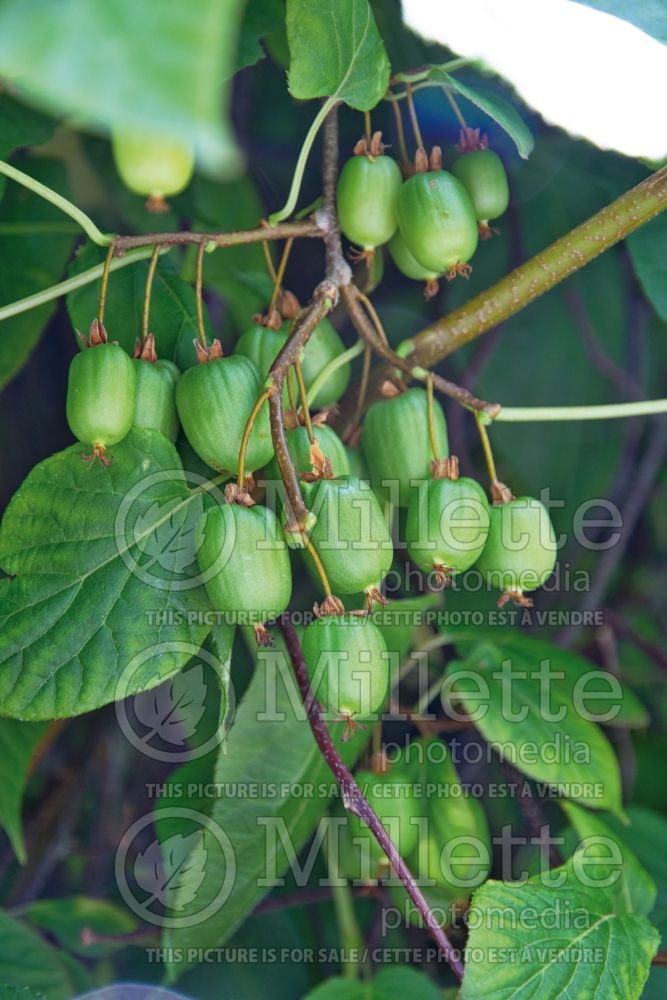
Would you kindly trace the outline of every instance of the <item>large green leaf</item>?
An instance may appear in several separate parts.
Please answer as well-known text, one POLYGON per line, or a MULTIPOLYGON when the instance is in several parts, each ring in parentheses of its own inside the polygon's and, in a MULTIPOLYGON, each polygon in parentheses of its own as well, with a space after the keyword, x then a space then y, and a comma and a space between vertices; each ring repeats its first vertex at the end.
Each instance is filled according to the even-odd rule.
POLYGON ((235 68, 236 44, 243 0, 200 0, 195 11, 180 0, 163 0, 158 4, 138 4, 132 0, 63 0, 55 5, 51 0, 37 0, 28 6, 20 0, 6 0, 0 8, 0 72, 38 103, 50 109, 72 115, 96 129, 138 129, 176 135, 193 145, 203 165, 218 172, 238 169, 239 156, 226 115, 228 96, 221 97, 221 83, 235 68))
POLYGON ((667 262, 664 250, 667 243, 667 216, 664 213, 628 237, 627 242, 635 272, 646 296, 661 319, 667 322, 667 262))
POLYGON ((367 0, 287 0, 287 30, 291 59, 289 73, 289 90, 295 98, 306 99, 320 97, 336 97, 359 110, 369 110, 379 102, 388 87, 390 69, 386 51, 367 0))
POLYGON ((630 848, 599 816, 571 802, 562 802, 561 806, 579 838, 586 842, 586 852, 589 857, 596 855, 600 857, 601 863, 596 866, 595 877, 603 880, 614 877, 614 897, 617 912, 633 912, 647 917, 652 911, 656 901, 657 891, 656 884, 630 848), (621 863, 620 871, 617 860, 620 856, 621 863), (607 865, 601 862, 606 859, 607 865))
POLYGON ((111 451, 113 460, 108 468, 82 461, 83 445, 77 444, 40 463, 29 475, 11 501, 0 528, 0 565, 12 577, 0 581, 0 710, 4 715, 33 720, 76 715, 159 683, 183 667, 200 646, 208 630, 198 616, 208 606, 197 574, 195 553, 196 525, 205 503, 200 489, 189 490, 175 449, 159 432, 133 431, 111 451))
POLYGON ((472 88, 436 65, 430 68, 429 78, 440 82, 447 87, 475 105, 499 125, 513 140, 520 155, 527 159, 534 147, 534 139, 531 132, 523 121, 513 105, 499 94, 480 88, 472 88))
POLYGON ((663 43, 667 45, 667 8, 662 0, 634 0, 630 4, 622 0, 577 0, 579 3, 610 14, 629 22, 663 43))
POLYGON ((281 0, 247 0, 240 28, 236 66, 240 69, 253 65, 264 57, 264 51, 260 43, 261 39, 279 29, 284 23, 285 11, 281 0))
MULTIPOLYGON (((197 336, 196 301, 193 287, 176 273, 173 263, 167 258, 158 262, 153 285, 150 315, 150 330, 155 334, 158 356, 173 361, 178 341, 186 342, 194 354, 192 342, 197 336)), ((146 279, 149 264, 145 259, 113 273, 109 280, 105 318, 105 323, 111 340, 116 340, 131 354, 136 338, 141 332, 146 279)), ((67 307, 73 327, 85 334, 98 311, 99 283, 95 281, 72 292, 67 296, 67 307)), ((104 258, 104 252, 91 245, 86 245, 77 256, 70 269, 71 276, 94 266, 104 258)), ((207 309, 204 311, 207 334, 212 334, 207 309)))
POLYGON ((478 643, 488 641, 501 649, 508 658, 518 654, 532 663, 535 670, 542 661, 548 661, 555 675, 554 683, 565 690, 569 699, 575 699, 580 712, 592 721, 612 727, 642 728, 648 725, 649 719, 647 711, 633 692, 625 685, 582 655, 544 640, 534 638, 517 629, 484 627, 448 629, 445 631, 452 634, 452 640, 458 650, 464 654, 478 643))
MULTIPOLYGON (((60 211, 39 196, 10 181, 0 206, 0 305, 5 305, 48 287, 60 279, 70 254, 77 227, 63 218, 60 211)), ((12 378, 25 363, 57 305, 53 301, 0 322, 0 388, 12 378)), ((44 183, 59 190, 65 187, 63 170, 57 163, 30 161, 21 163, 22 169, 44 183)), ((19 133, 14 132, 14 142, 19 133)))
POLYGON ((447 680, 452 686, 451 699, 462 703, 484 737, 495 747, 502 758, 510 760, 518 769, 537 781, 557 788, 559 794, 577 799, 593 808, 621 812, 621 789, 618 763, 610 744, 599 728, 579 713, 566 686, 556 680, 546 680, 538 674, 542 657, 526 651, 525 647, 480 643, 472 648, 464 661, 456 661, 449 666, 447 680), (514 677, 502 669, 507 660, 514 677))
POLYGON ((21 810, 22 798, 32 756, 47 728, 45 723, 27 723, 0 717, 0 824, 5 830, 19 861, 24 862, 26 858, 21 825, 21 810))
POLYGON ((57 950, 49 945, 36 933, 4 912, 0 910, 0 974, 3 984, 16 988, 27 987, 38 996, 42 995, 49 1000, 69 1000, 79 993, 78 968, 71 968, 69 962, 65 962, 57 950))
MULTIPOLYGON (((231 790, 231 794, 214 799, 211 819, 230 841, 236 866, 232 892, 221 907, 207 919, 192 926, 179 926, 165 931, 165 945, 177 948, 216 946, 223 945, 271 887, 261 882, 283 873, 291 859, 278 831, 283 830, 297 854, 313 831, 334 793, 335 782, 319 751, 303 713, 300 696, 281 642, 274 650, 258 650, 255 674, 238 710, 227 741, 219 754, 214 778, 215 788, 231 790)), ((200 912, 214 900, 230 871, 218 840, 206 830, 203 847, 206 876, 194 901, 175 911, 180 919, 200 912)), ((329 729, 348 765, 354 763, 369 735, 360 730, 348 744, 342 744, 340 724, 329 729)), ((171 968, 174 976, 184 971, 181 965, 171 968)))
POLYGON ((306 995, 305 1000, 395 1000, 395 998, 408 996, 413 1000, 439 1000, 443 995, 441 989, 423 972, 411 967, 398 965, 383 967, 373 979, 362 982, 351 978, 335 977, 327 980, 306 995))
POLYGON ((468 920, 470 933, 467 944, 468 954, 475 957, 467 964, 460 996, 464 1000, 528 1000, 535 997, 610 998, 637 1000, 650 970, 651 960, 659 945, 659 935, 642 915, 616 912, 613 889, 592 888, 580 881, 573 865, 581 864, 579 855, 545 876, 537 876, 520 885, 489 881, 475 893, 468 920), (556 878, 563 881, 559 886, 547 880, 556 878))

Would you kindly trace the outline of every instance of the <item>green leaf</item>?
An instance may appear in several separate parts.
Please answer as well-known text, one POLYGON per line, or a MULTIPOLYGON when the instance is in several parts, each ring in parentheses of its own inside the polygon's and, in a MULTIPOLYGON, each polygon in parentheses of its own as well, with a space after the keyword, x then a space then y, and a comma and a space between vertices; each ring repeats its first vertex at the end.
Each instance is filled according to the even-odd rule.
POLYGON ((467 628, 453 630, 454 644, 464 654, 479 642, 489 642, 501 648, 508 657, 519 655, 531 661, 535 670, 542 661, 549 661, 552 671, 558 675, 553 682, 558 687, 563 687, 571 699, 575 699, 581 713, 591 721, 600 723, 610 727, 643 728, 649 724, 649 714, 635 694, 625 685, 580 654, 540 639, 535 639, 516 629, 494 628, 467 628))
POLYGON ((247 0, 240 28, 236 68, 240 69, 253 65, 264 57, 264 51, 259 41, 277 30, 284 24, 285 11, 281 0, 247 0))
POLYGON ((42 144, 50 138, 55 128, 55 122, 32 109, 22 105, 6 94, 0 95, 0 158, 6 159, 11 152, 24 147, 42 144))
POLYGON ((26 855, 21 826, 21 807, 23 794, 29 771, 31 759, 47 728, 43 723, 31 724, 1 717, 0 722, 0 823, 7 833, 15 853, 21 863, 25 863, 26 855))
POLYGON ((411 967, 398 965, 381 968, 377 975, 370 981, 360 982, 349 978, 337 977, 330 978, 308 993, 304 1000, 394 1000, 398 997, 409 997, 413 1000, 441 1000, 443 994, 441 990, 426 974, 411 967))
POLYGON ((586 847, 587 857, 598 856, 603 859, 609 859, 609 864, 596 866, 596 878, 606 879, 619 873, 614 884, 614 899, 617 912, 637 913, 647 917, 654 908, 657 895, 657 889, 654 881, 633 852, 613 830, 597 816, 571 802, 562 802, 561 806, 579 838, 590 841, 586 847))
MULTIPOLYGON (((19 988, 27 987, 33 994, 46 996, 49 1000, 69 1000, 80 992, 77 986, 78 975, 74 977, 73 970, 61 958, 60 954, 37 934, 4 912, 0 910, 0 975, 7 986, 19 988)), ((23 1000, 22 993, 16 995, 23 1000)))
POLYGON ((599 728, 579 713, 567 688, 556 681, 539 678, 541 658, 520 645, 485 643, 472 647, 465 660, 452 663, 447 671, 447 682, 452 685, 450 700, 461 702, 481 733, 495 748, 501 757, 535 780, 556 788, 558 794, 575 798, 593 808, 621 812, 621 787, 618 763, 610 744, 599 728), (508 661, 513 677, 501 666, 508 661))
POLYGON ((323 97, 336 97, 357 110, 369 110, 378 104, 388 88, 390 69, 386 51, 367 0, 287 0, 287 32, 291 58, 289 73, 289 89, 293 96, 300 99, 323 97))
POLYGON ((652 877, 657 887, 657 900, 651 915, 652 922, 662 934, 663 940, 667 939, 667 854, 664 847, 667 842, 667 820, 661 815, 643 807, 633 806, 628 809, 629 825, 622 824, 614 817, 609 817, 608 822, 617 835, 633 852, 652 877))
POLYGON ((430 67, 429 79, 438 81, 472 103, 497 123, 513 140, 521 157, 528 158, 534 147, 534 137, 512 104, 497 93, 471 87, 437 66, 430 67))
POLYGON ((63 0, 55 5, 49 0, 37 0, 28 7, 20 0, 6 0, 0 9, 0 74, 10 79, 35 102, 55 112, 65 112, 97 130, 130 128, 175 135, 194 146, 199 161, 209 170, 222 173, 239 169, 240 157, 227 120, 228 94, 226 88, 221 99, 221 83, 234 71, 238 30, 243 6, 242 0, 200 0, 195 13, 179 0, 163 0, 159 4, 138 5, 132 0, 116 0, 101 4, 91 0, 63 0))
MULTIPOLYGON (((5 305, 44 289, 60 280, 71 251, 77 227, 63 219, 62 213, 43 199, 17 184, 10 182, 0 205, 0 305, 5 305)), ((8 382, 24 365, 58 304, 54 301, 0 322, 0 388, 8 382)), ((20 164, 23 170, 49 186, 61 191, 65 185, 64 172, 58 163, 31 160, 20 164)))
POLYGON ((78 443, 35 467, 11 501, 0 528, 0 565, 12 578, 0 581, 0 712, 18 718, 36 720, 80 714, 117 699, 155 686, 181 669, 200 646, 208 630, 200 621, 200 613, 208 607, 196 570, 196 526, 204 507, 200 489, 189 490, 175 448, 158 432, 132 431, 124 441, 113 447, 111 466, 89 465, 82 460, 83 446, 78 443), (160 558, 147 558, 144 549, 158 536, 162 542, 160 558), (172 568, 178 558, 182 567, 184 546, 192 552, 184 573, 172 568))
POLYGON ((580 3, 593 8, 613 15, 634 25, 664 44, 667 44, 667 8, 662 0, 635 0, 631 5, 623 0, 576 0, 580 3))
MULTIPOLYGON (((281 831, 298 854, 318 823, 335 790, 335 782, 313 738, 284 648, 280 642, 275 649, 259 650, 254 676, 238 709, 229 737, 219 753, 214 778, 215 788, 239 790, 235 795, 216 797, 210 814, 212 822, 229 838, 235 861, 233 891, 218 910, 202 922, 165 931, 165 946, 179 948, 219 946, 225 943, 271 887, 261 880, 272 882, 274 875, 281 876, 291 860, 280 835, 281 831)), ((229 872, 225 857, 216 838, 207 830, 204 835, 206 877, 191 907, 177 908, 178 917, 197 913, 215 899, 229 872)), ((329 728, 345 762, 351 766, 362 750, 369 734, 360 730, 348 744, 340 743, 341 729, 338 725, 329 728)), ((170 969, 174 976, 184 971, 182 964, 170 969)))
MULTIPOLYGON (((171 261, 163 258, 158 262, 153 285, 150 316, 150 330, 155 334, 158 356, 174 360, 178 340, 186 341, 194 352, 191 341, 197 337, 196 299, 193 287, 177 274, 171 261)), ((132 354, 136 337, 141 335, 145 286, 149 263, 146 259, 137 262, 110 275, 105 315, 105 323, 111 340, 117 340, 128 352, 132 354)), ((85 334, 98 311, 99 283, 93 282, 67 295, 67 307, 73 327, 85 334)), ((70 269, 70 276, 80 273, 101 262, 106 254, 91 244, 87 244, 77 256, 70 269)), ((205 324, 208 335, 212 333, 208 312, 204 306, 205 324)))
POLYGON ((470 932, 467 944, 468 953, 476 957, 467 964, 460 996, 462 1000, 523 1000, 535 997, 598 997, 638 1000, 659 944, 659 935, 642 915, 615 912, 613 891, 590 887, 580 882, 573 867, 580 859, 576 856, 560 868, 517 885, 490 880, 475 893, 468 917, 470 932), (548 879, 562 879, 562 885, 549 884, 548 879))
POLYGON ((667 262, 664 251, 667 240, 667 217, 663 214, 640 228, 626 239, 635 272, 646 296, 660 318, 667 322, 667 262))
POLYGON ((62 947, 75 954, 88 958, 105 957, 127 945, 122 936, 132 933, 137 928, 137 920, 128 911, 107 900, 80 896, 36 900, 30 903, 24 913, 24 918, 35 927, 50 934, 62 947), (118 943, 110 940, 88 944, 83 933, 87 929, 106 938, 119 937, 118 943))

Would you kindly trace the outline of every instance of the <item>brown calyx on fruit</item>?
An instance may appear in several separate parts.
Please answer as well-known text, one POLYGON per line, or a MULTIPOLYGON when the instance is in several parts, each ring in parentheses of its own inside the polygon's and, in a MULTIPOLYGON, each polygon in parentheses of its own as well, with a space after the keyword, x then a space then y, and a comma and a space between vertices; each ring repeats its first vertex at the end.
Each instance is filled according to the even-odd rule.
POLYGON ((443 479, 456 480, 459 478, 459 461, 457 456, 451 455, 452 456, 443 457, 439 459, 435 459, 430 462, 430 468, 435 480, 443 479))
POLYGON ((387 147, 382 141, 382 131, 375 131, 370 140, 365 135, 356 143, 353 149, 353 155, 363 155, 372 158, 382 155, 387 147))
POLYGON ((425 300, 429 301, 439 293, 440 288, 439 281, 434 278, 426 280, 423 293, 425 300))
POLYGON ((203 347, 197 338, 193 340, 197 362, 200 364, 219 359, 224 356, 220 341, 216 337, 213 341, 210 347, 203 347))
POLYGON ((389 380, 384 380, 379 389, 380 394, 385 398, 394 398, 401 394, 402 390, 393 382, 389 380))
POLYGON ((479 128, 475 129, 466 127, 460 130, 459 137, 459 142, 456 148, 462 154, 478 150, 489 149, 488 135, 482 133, 479 128))
POLYGON ((347 713, 342 713, 338 718, 346 723, 340 740, 344 743, 349 742, 359 730, 367 731, 367 726, 355 720, 353 716, 347 713))
POLYGON ((75 331, 84 348, 90 348, 108 343, 108 334, 102 322, 95 318, 91 323, 89 330, 88 337, 83 336, 79 331, 75 331))
POLYGON ((458 261, 446 272, 445 277, 448 282, 453 280, 457 277, 469 278, 472 271, 472 266, 468 263, 458 261))
MULTIPOLYGON (((242 488, 237 482, 231 482, 226 485, 224 491, 225 498, 228 503, 248 507, 255 505, 255 501, 252 495, 253 491, 246 488, 247 479, 242 488)), ((252 481, 254 488, 254 479, 252 481)))
POLYGON ((278 309, 284 320, 290 320, 294 319, 299 315, 301 308, 299 301, 292 291, 287 290, 280 293, 277 300, 278 309))
POLYGON ((313 613, 317 619, 328 616, 339 616, 345 614, 345 608, 342 601, 333 594, 328 594, 321 603, 315 603, 313 606, 313 613))
POLYGON ((352 263, 356 265, 364 263, 369 270, 371 266, 376 253, 375 248, 366 249, 362 248, 351 247, 348 251, 348 256, 352 263))
POLYGON ((276 331, 280 329, 282 325, 282 317, 277 307, 273 306, 266 314, 256 313, 252 318, 255 323, 269 329, 276 331))
POLYGON ((257 645, 264 648, 269 647, 273 647, 274 643, 268 630, 264 624, 254 624, 254 628, 257 645))
POLYGON ((440 146, 433 145, 429 159, 429 166, 431 171, 442 171, 442 151, 440 146))
POLYGON ((367 612, 371 612, 375 603, 384 608, 390 603, 389 599, 385 597, 377 586, 372 586, 365 589, 365 605, 367 612))
POLYGON ((490 490, 491 498, 494 505, 499 505, 507 503, 514 499, 514 496, 510 488, 505 484, 497 480, 491 481, 490 490))
POLYGON ((98 442, 93 445, 92 453, 82 455, 82 460, 91 468, 97 460, 102 466, 107 467, 112 463, 112 457, 105 445, 98 442))
POLYGON ((478 222, 478 238, 483 241, 488 240, 496 236, 500 235, 500 230, 489 225, 488 221, 484 220, 478 222))
POLYGON ((432 571, 437 588, 443 590, 452 584, 452 571, 451 567, 447 567, 441 563, 434 563, 432 571))
POLYGON ((161 194, 151 194, 146 200, 145 207, 150 213, 157 214, 165 214, 170 211, 170 205, 161 194))
POLYGON ((309 457, 312 471, 300 473, 300 477, 303 481, 311 483, 316 482, 322 479, 330 479, 334 478, 334 474, 331 462, 324 454, 320 447, 318 441, 314 440, 310 447, 309 457))
POLYGON ((429 159, 425 149, 422 147, 418 147, 415 153, 414 162, 414 173, 426 173, 429 169, 429 159))
POLYGON ((522 590, 518 589, 514 590, 507 590, 503 592, 497 602, 497 606, 499 609, 505 606, 510 601, 512 601, 519 606, 525 608, 532 608, 534 603, 533 600, 525 595, 522 590))
POLYGON ((157 362, 158 358, 155 343, 155 337, 153 333, 149 333, 143 343, 140 337, 136 338, 132 358, 138 359, 153 363, 157 362))

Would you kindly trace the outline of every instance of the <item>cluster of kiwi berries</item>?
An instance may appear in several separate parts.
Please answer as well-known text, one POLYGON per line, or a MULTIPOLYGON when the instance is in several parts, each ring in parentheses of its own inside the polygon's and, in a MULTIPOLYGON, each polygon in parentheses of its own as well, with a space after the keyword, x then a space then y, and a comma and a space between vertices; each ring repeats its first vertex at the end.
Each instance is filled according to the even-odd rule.
POLYGON ((438 278, 470 274, 469 262, 476 250, 479 238, 487 238, 494 232, 489 223, 504 214, 509 202, 508 181, 502 161, 477 129, 462 129, 458 148, 460 153, 448 171, 443 169, 441 148, 434 146, 429 156, 422 147, 416 151, 414 166, 405 180, 396 161, 385 154, 381 133, 376 131, 370 140, 363 138, 355 145, 354 154, 344 165, 338 182, 337 205, 342 233, 368 257, 385 243, 397 268, 409 278, 426 282, 425 295, 429 298, 438 291, 438 278))
MULTIPOLYGON (((212 607, 255 627, 259 641, 268 641, 265 622, 285 612, 293 593, 290 548, 305 550, 293 557, 316 561, 329 590, 303 635, 303 649, 319 699, 334 716, 353 721, 371 717, 382 709, 388 690, 387 652, 382 634, 367 613, 375 602, 384 602, 380 586, 393 561, 392 537, 381 506, 387 499, 407 509, 404 540, 413 561, 442 584, 476 564, 490 584, 502 590, 501 603, 510 598, 528 604, 527 593, 542 585, 555 566, 555 537, 546 508, 530 497, 514 498, 506 487, 496 483, 491 505, 475 480, 459 477, 457 459, 449 456, 445 415, 424 388, 410 388, 372 404, 363 420, 360 448, 349 448, 326 422, 328 411, 344 394, 350 378, 349 362, 339 363, 344 346, 332 323, 323 319, 302 351, 300 370, 310 406, 321 412, 303 427, 287 384, 285 402, 292 424, 286 440, 311 517, 306 529, 296 529, 285 497, 275 507, 257 501, 239 468, 239 481, 225 487, 225 503, 212 505, 203 516, 198 562, 212 607), (350 597, 353 607, 346 611, 341 598, 350 597)), ((137 342, 133 358, 109 339, 102 324, 95 320, 70 368, 66 416, 73 434, 88 447, 87 460, 110 463, 109 448, 122 440, 134 425, 163 435, 190 448, 207 468, 230 480, 237 470, 246 425, 264 390, 270 367, 286 341, 300 305, 288 291, 241 335, 232 354, 225 356, 218 340, 205 347, 196 342, 191 365, 181 372, 172 361, 158 360, 153 335, 137 342)), ((403 183, 398 166, 381 152, 378 137, 348 162, 341 173, 338 200, 343 230, 367 251, 396 236, 432 276, 463 266, 477 243, 477 218, 492 219, 507 201, 483 199, 498 171, 488 149, 465 152, 454 168, 463 181, 441 169, 418 171, 403 183)), ((247 439, 243 472, 255 474, 256 486, 282 485, 269 426, 268 403, 263 401, 247 439)), ((174 191, 176 178, 161 174, 157 182, 135 164, 134 187, 157 198, 174 191)), ((181 183, 187 183, 191 167, 177 157, 181 183)), ((115 143, 116 160, 122 162, 123 145, 115 143)), ((142 153, 155 163, 154 148, 142 153)))

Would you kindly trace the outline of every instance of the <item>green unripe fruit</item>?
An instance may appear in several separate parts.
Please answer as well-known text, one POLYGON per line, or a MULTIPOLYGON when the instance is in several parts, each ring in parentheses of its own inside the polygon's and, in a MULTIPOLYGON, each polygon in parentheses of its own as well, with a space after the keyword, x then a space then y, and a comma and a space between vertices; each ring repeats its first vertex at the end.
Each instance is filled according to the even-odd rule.
POLYGON ((331 479, 325 479, 316 484, 307 504, 317 519, 309 537, 320 556, 334 594, 349 594, 365 591, 368 595, 376 597, 379 586, 393 559, 392 540, 377 499, 369 485, 350 475, 331 479))
POLYGON ((330 712, 349 720, 368 721, 381 711, 388 693, 389 675, 386 646, 380 630, 367 618, 348 614, 339 616, 325 616, 314 621, 306 629, 303 636, 302 647, 314 695, 330 712))
POLYGON ((485 545, 489 531, 490 518, 488 499, 478 483, 468 478, 431 480, 415 492, 408 508, 405 530, 405 538, 411 558, 419 568, 426 572, 436 571, 446 583, 453 573, 466 571, 477 561, 485 545))
MULTIPOLYGON (((302 355, 302 369, 305 385, 308 390, 319 374, 330 362, 344 351, 344 345, 338 333, 329 320, 324 318, 316 327, 308 341, 302 355)), ((335 403, 342 397, 349 384, 351 369, 348 361, 335 370, 317 392, 311 403, 312 409, 322 409, 335 403)))
POLYGON ((446 273, 469 260, 475 252, 478 240, 477 221, 471 200, 463 184, 447 170, 413 174, 402 186, 397 198, 397 213, 401 233, 410 252, 423 267, 438 274, 446 273))
MULTIPOLYGON (((244 332, 234 348, 234 353, 250 358, 257 366, 263 379, 267 376, 274 361, 288 339, 288 325, 284 323, 280 331, 256 324, 244 332)), ((307 391, 321 371, 344 350, 344 346, 336 330, 327 319, 323 319, 314 330, 302 353, 301 363, 304 381, 307 391)), ((314 409, 326 407, 337 401, 346 390, 350 377, 350 364, 346 363, 337 369, 318 391, 311 404, 314 409)), ((286 379, 283 395, 284 406, 288 405, 289 398, 286 379)), ((296 377, 290 374, 295 393, 298 399, 296 377)))
MULTIPOLYGON (((374 489, 393 502, 403 506, 408 505, 417 488, 411 484, 431 479, 430 464, 432 457, 428 427, 428 404, 426 390, 413 388, 395 397, 374 403, 367 412, 362 429, 361 444, 371 475, 374 489)), ((448 441, 445 417, 438 400, 433 400, 433 407, 436 441, 440 458, 448 455, 448 441)))
MULTIPOLYGON (((176 386, 176 406, 183 429, 194 450, 207 465, 219 471, 236 469, 245 425, 263 388, 262 380, 254 363, 247 358, 239 356, 227 356, 198 364, 181 375, 176 386)), ((247 447, 245 468, 249 474, 265 465, 273 454, 269 423, 268 406, 265 402, 255 421, 247 447)))
POLYGON ((209 599, 214 609, 234 617, 234 623, 259 626, 266 620, 277 616, 285 610, 291 597, 292 579, 289 555, 280 526, 274 514, 268 508, 258 505, 248 508, 233 504, 223 504, 213 507, 201 516, 200 529, 203 537, 197 553, 198 563, 209 599))
POLYGON ((66 410, 67 421, 72 432, 78 440, 93 447, 94 454, 102 454, 106 446, 115 444, 124 438, 132 427, 136 398, 136 378, 135 367, 131 358, 120 346, 108 343, 101 343, 94 346, 85 348, 72 359, 69 370, 66 410))
POLYGON ((160 199, 177 194, 185 188, 191 179, 194 168, 194 156, 192 148, 181 141, 163 136, 152 136, 143 132, 113 133, 112 142, 113 155, 118 172, 125 185, 133 192, 142 196, 160 199))
POLYGON ((355 155, 346 162, 340 174, 337 189, 337 209, 341 230, 347 238, 367 251, 384 244, 391 238, 397 227, 396 198, 402 183, 401 171, 397 163, 388 156, 381 155, 371 158, 365 155, 355 155))
POLYGON ((370 476, 364 455, 360 447, 345 446, 346 450, 349 468, 347 473, 354 476, 360 480, 366 482, 370 482, 370 476))
MULTIPOLYGON (((379 818, 402 857, 409 855, 417 846, 419 835, 418 821, 424 802, 415 798, 413 784, 399 768, 393 768, 385 774, 377 775, 370 771, 360 771, 354 776, 363 794, 379 818)), ((388 871, 388 859, 376 840, 364 823, 355 814, 350 814, 348 820, 348 832, 360 852, 362 865, 369 859, 376 875, 388 871)))
MULTIPOLYGON (((350 474, 348 453, 346 447, 333 429, 325 424, 313 427, 313 435, 319 447, 326 458, 331 464, 334 476, 345 476, 350 474)), ((310 442, 306 427, 298 427, 287 432, 288 447, 298 476, 302 473, 311 473, 310 450, 310 442)), ((277 465, 274 458, 273 464, 277 465)))
POLYGON ((506 172, 500 157, 493 150, 483 149, 465 153, 456 160, 452 166, 451 171, 464 185, 471 199, 477 220, 484 222, 497 219, 506 211, 509 203, 509 190, 506 172))
POLYGON ((477 564, 480 572, 485 576, 488 583, 504 592, 504 597, 518 595, 535 590, 544 584, 554 569, 557 552, 556 536, 547 510, 539 500, 529 497, 520 497, 505 503, 492 506, 490 512, 490 527, 487 542, 477 564))
POLYGON ((409 249, 400 231, 398 229, 388 244, 388 250, 396 267, 406 276, 417 281, 434 281, 439 277, 438 273, 422 266, 409 249))
POLYGON ((139 358, 134 360, 136 376, 136 402, 133 426, 157 430, 174 443, 178 434, 179 424, 175 400, 175 389, 180 373, 176 365, 168 360, 148 361, 139 358))

